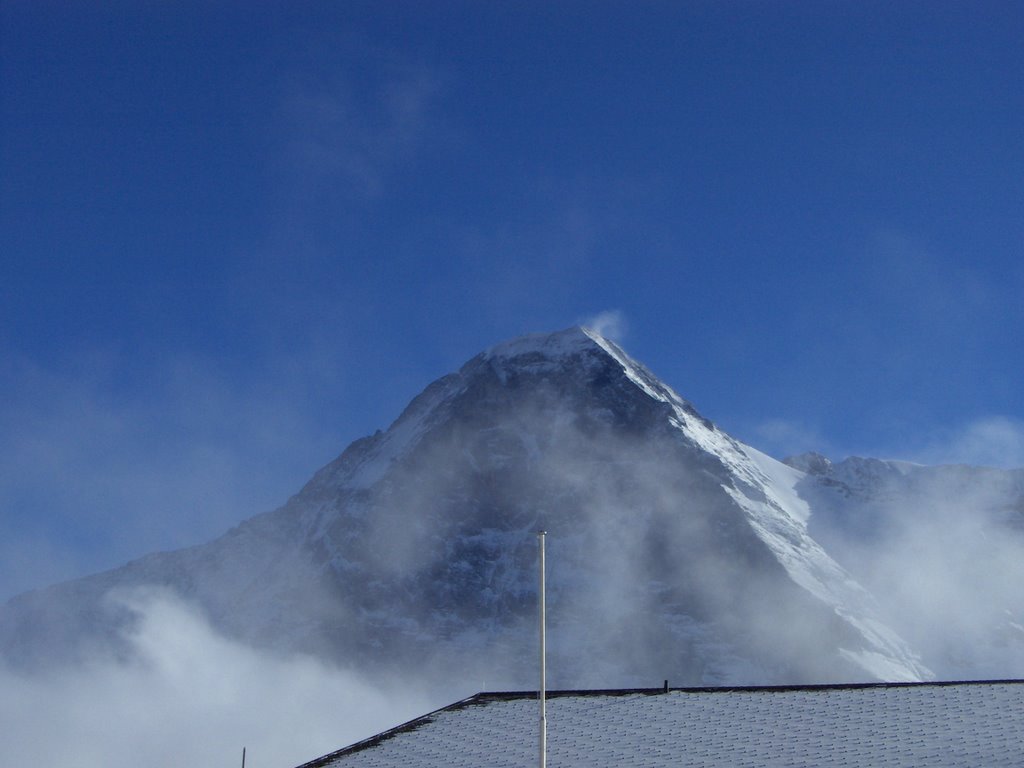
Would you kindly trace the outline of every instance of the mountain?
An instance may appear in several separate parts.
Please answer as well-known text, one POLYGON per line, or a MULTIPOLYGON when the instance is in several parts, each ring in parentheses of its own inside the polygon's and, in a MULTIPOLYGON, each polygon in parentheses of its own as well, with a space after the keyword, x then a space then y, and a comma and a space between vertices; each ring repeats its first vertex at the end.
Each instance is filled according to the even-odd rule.
MULTIPOLYGON (((886 525, 893 501, 916 501, 918 471, 894 462, 830 464, 823 456, 803 456, 781 463, 727 435, 612 342, 587 329, 574 328, 557 333, 524 337, 493 347, 424 389, 386 431, 355 441, 281 508, 250 519, 206 545, 143 557, 118 569, 18 596, 0 610, 0 649, 9 664, 31 668, 104 654, 128 654, 127 635, 137 617, 120 595, 133 588, 167 588, 201 608, 213 625, 230 637, 264 648, 305 653, 379 674, 431 680, 487 680, 487 688, 531 688, 535 682, 536 530, 548 530, 549 681, 553 687, 649 686, 667 678, 677 685, 930 679, 935 673, 907 637, 921 635, 918 624, 900 621, 900 602, 880 602, 892 589, 857 559, 886 550, 877 541, 901 541, 886 525)), ((990 499, 1003 515, 985 513, 986 522, 1019 536, 1024 507, 1021 479, 1015 475, 990 499)), ((1014 635, 1020 609, 1010 604, 976 636, 1003 638, 1001 664, 1018 664, 1024 644, 1014 635)), ((933 656, 946 665, 949 648, 933 656)))

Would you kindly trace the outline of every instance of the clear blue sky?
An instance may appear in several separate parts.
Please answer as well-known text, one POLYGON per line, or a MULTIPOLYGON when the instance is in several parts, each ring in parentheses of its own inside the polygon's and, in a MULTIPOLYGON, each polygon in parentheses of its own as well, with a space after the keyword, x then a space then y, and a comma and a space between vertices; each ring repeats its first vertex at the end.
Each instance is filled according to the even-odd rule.
POLYGON ((1024 343, 1024 6, 1015 2, 379 2, 61 2, 6 0, 0 14, 0 595, 114 565, 142 553, 204 541, 246 516, 275 507, 353 439, 388 424, 419 389, 492 343, 526 332, 555 330, 611 311, 623 346, 730 433, 777 456, 816 448, 837 459, 853 452, 922 460, 1024 465, 1024 343))

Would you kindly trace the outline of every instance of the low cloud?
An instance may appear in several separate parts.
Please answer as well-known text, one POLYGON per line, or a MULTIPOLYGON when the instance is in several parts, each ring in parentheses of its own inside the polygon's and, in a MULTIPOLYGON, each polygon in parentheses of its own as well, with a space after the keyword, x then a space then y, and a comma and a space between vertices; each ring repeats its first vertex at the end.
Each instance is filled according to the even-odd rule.
POLYGON ((85 665, 29 675, 0 668, 0 722, 4 723, 5 738, 0 739, 0 765, 73 765, 83 768, 134 768, 141 764, 168 768, 186 765, 239 765, 243 746, 247 751, 247 766, 281 768, 296 765, 407 720, 447 702, 430 701, 422 692, 366 679, 355 671, 342 669, 305 656, 279 656, 245 646, 218 634, 196 609, 168 591, 146 589, 111 595, 138 616, 129 638, 133 655, 131 661, 101 658, 85 665))
POLYGON ((1024 479, 1019 472, 970 466, 890 467, 868 461, 840 467, 832 482, 848 483, 849 487, 828 486, 812 500, 811 534, 880 601, 886 622, 899 632, 940 679, 971 679, 1019 676, 1024 668, 1024 600, 1019 586, 1024 577, 1024 479))

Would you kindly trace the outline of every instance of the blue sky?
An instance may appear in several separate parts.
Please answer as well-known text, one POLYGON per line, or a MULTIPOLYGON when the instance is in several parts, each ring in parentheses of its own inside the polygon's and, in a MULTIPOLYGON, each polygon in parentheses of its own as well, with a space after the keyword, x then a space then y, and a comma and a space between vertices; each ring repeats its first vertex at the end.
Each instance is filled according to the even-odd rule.
POLYGON ((603 315, 625 348, 730 433, 777 456, 815 448, 837 459, 853 453, 939 462, 1024 464, 1022 321, 1024 317, 1024 10, 1014 2, 380 3, 10 2, 0 14, 0 596, 117 564, 145 552, 202 542, 249 515, 275 507, 353 439, 388 424, 418 390, 489 345, 522 333, 558 329, 603 315))

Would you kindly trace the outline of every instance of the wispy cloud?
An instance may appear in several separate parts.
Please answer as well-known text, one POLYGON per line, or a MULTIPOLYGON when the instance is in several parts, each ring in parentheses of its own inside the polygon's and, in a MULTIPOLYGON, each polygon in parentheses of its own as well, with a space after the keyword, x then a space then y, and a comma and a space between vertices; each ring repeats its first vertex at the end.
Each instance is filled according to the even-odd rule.
POLYGON ((300 180, 312 191, 338 193, 357 198, 374 198, 384 194, 393 175, 403 164, 412 161, 431 124, 440 82, 436 74, 427 68, 410 64, 379 66, 376 76, 367 82, 357 82, 339 70, 332 74, 330 62, 321 65, 330 74, 310 73, 293 78, 284 97, 282 118, 286 153, 296 181, 300 180))
POLYGON ((622 342, 626 334, 628 325, 624 313, 618 310, 606 310, 584 320, 582 325, 593 330, 602 336, 617 342, 622 342))
POLYGON ((756 425, 746 440, 755 447, 779 458, 811 451, 823 454, 833 460, 841 460, 850 455, 909 461, 926 465, 957 464, 1010 469, 1024 467, 1024 422, 1005 416, 989 416, 962 423, 939 427, 922 434, 905 435, 897 442, 867 446, 840 446, 815 427, 790 419, 777 418, 764 421, 756 425))
POLYGON ((964 464, 1005 468, 1024 468, 1024 422, 1004 416, 991 416, 974 420, 942 431, 930 437, 926 445, 915 453, 914 458, 922 463, 937 464, 964 464))
POLYGON ((790 456, 813 451, 832 457, 834 453, 834 449, 829 442, 816 428, 792 419, 772 418, 755 425, 749 442, 756 448, 781 459, 790 456))

